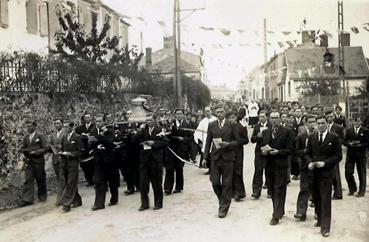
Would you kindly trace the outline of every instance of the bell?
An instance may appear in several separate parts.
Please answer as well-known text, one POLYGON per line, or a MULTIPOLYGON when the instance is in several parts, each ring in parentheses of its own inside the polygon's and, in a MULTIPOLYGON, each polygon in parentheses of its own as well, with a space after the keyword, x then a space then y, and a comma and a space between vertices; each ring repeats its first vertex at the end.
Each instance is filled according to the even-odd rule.
POLYGON ((131 100, 131 107, 132 113, 128 120, 128 121, 135 122, 146 122, 150 116, 148 111, 146 109, 145 111, 144 105, 147 101, 147 100, 141 97, 137 97, 137 98, 131 100))

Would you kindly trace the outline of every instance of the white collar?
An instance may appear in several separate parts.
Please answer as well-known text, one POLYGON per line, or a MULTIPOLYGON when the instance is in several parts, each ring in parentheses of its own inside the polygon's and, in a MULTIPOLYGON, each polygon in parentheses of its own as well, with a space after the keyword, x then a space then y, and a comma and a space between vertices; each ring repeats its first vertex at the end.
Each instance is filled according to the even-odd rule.
POLYGON ((261 121, 260 123, 261 127, 266 127, 267 126, 267 122, 262 123, 261 121))
MULTIPOLYGON (((326 136, 328 133, 328 129, 326 129, 325 132, 322 133, 323 135, 322 139, 324 139, 321 141, 324 141, 326 137, 326 136)), ((319 132, 318 131, 319 136, 318 134, 318 140, 320 138, 320 134, 322 134, 319 132)))

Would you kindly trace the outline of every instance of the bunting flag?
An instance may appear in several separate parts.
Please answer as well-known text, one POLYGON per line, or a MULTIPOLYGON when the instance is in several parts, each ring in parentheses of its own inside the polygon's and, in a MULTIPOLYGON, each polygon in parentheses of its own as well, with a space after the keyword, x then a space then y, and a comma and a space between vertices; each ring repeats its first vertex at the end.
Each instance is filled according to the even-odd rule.
POLYGON ((240 29, 236 30, 241 34, 245 32, 245 30, 240 29))
POLYGON ((359 32, 359 29, 356 27, 351 27, 351 31, 356 34, 360 33, 359 32))
POLYGON ((271 46, 271 43, 269 42, 266 43, 268 44, 266 45, 271 46))
POLYGON ((292 33, 293 32, 287 31, 282 31, 282 32, 284 35, 288 35, 292 33))
POLYGON ((200 48, 200 56, 203 56, 204 55, 204 51, 203 48, 200 48))
POLYGON ((136 18, 144 22, 145 22, 145 19, 141 17, 137 16, 136 18))
POLYGON ((281 48, 285 47, 284 46, 283 42, 278 42, 279 47, 281 48))
POLYGON ((219 48, 223 49, 223 47, 220 43, 219 46, 218 44, 219 48))
POLYGON ((200 26, 201 29, 208 31, 214 31, 215 29, 211 27, 208 27, 200 26))
POLYGON ((166 25, 164 21, 157 21, 157 22, 160 26, 165 27, 166 25))
POLYGON ((363 28, 367 31, 369 32, 369 27, 364 26, 363 28))
POLYGON ((290 41, 286 41, 286 42, 290 47, 294 47, 294 44, 290 41))
POLYGON ((231 31, 227 29, 222 28, 222 29, 219 30, 226 36, 229 36, 231 33, 231 31))

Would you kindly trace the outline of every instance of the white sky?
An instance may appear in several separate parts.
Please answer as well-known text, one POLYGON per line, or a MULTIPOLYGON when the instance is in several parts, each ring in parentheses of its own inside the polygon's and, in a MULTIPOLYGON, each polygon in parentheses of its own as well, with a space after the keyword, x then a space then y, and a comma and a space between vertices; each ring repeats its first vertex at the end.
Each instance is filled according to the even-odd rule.
MULTIPOLYGON (((183 21, 181 27, 182 49, 198 54, 201 46, 204 50, 208 78, 211 85, 221 85, 225 83, 232 88, 236 88, 239 81, 254 67, 263 63, 264 56, 262 35, 263 18, 267 18, 267 30, 275 33, 268 35, 268 58, 274 54, 282 51, 277 42, 282 40, 287 48, 286 40, 296 40, 301 43, 301 36, 296 33, 305 17, 307 21, 306 30, 326 30, 334 36, 329 39, 329 47, 336 47, 338 43, 337 38, 338 21, 336 0, 181 0, 181 8, 206 8, 206 10, 197 11, 183 21), (233 30, 229 36, 225 36, 217 29, 222 28, 233 30), (213 27, 216 31, 203 31, 198 26, 213 27), (294 31, 287 36, 280 31, 294 31), (241 34, 235 30, 242 29, 248 31, 241 34), (221 44, 223 48, 214 48, 214 44, 221 44), (250 46, 238 46, 241 44, 249 44, 250 46), (254 32, 258 31, 258 37, 254 32)), ((104 0, 102 1, 117 11, 132 18, 125 21, 131 23, 129 39, 131 45, 141 46, 140 31, 143 36, 143 48, 151 47, 155 50, 163 48, 163 35, 172 35, 173 0, 104 0), (156 21, 164 21, 167 26, 163 28, 156 21), (141 16, 145 22, 136 18, 141 16)), ((363 46, 364 54, 369 58, 369 32, 363 29, 364 23, 369 23, 369 0, 344 0, 344 29, 351 33, 351 46, 363 46), (359 34, 355 34, 349 29, 354 26, 360 30, 359 34)), ((181 16, 185 16, 189 12, 182 12, 181 16)))

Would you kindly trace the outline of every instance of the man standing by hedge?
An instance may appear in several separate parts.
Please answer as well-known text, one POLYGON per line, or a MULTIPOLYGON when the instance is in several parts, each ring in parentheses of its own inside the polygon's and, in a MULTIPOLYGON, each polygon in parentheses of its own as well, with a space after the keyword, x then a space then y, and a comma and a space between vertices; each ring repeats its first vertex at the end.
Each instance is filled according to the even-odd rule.
POLYGON ((34 196, 34 182, 36 179, 38 190, 38 196, 39 202, 43 202, 47 200, 46 174, 45 167, 45 160, 44 155, 48 150, 48 144, 46 136, 40 133, 37 129, 37 123, 34 121, 26 121, 26 127, 28 132, 25 136, 23 140, 23 144, 21 150, 25 156, 27 161, 26 164, 27 166, 25 172, 25 181, 22 196, 22 201, 20 204, 21 207, 28 206, 33 204, 34 196))

